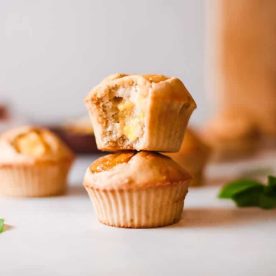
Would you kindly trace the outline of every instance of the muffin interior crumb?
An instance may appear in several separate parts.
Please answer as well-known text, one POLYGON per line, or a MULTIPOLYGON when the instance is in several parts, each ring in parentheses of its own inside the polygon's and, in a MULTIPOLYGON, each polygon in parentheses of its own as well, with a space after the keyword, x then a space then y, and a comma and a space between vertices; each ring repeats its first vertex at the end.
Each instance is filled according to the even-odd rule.
POLYGON ((136 153, 137 152, 118 152, 120 153, 110 154, 98 159, 91 164, 90 168, 91 172, 96 173, 97 173, 109 170, 118 165, 123 163, 127 163, 136 153))
POLYGON ((118 146, 131 149, 135 146, 136 147, 142 142, 144 133, 145 125, 146 102, 146 98, 142 96, 137 86, 132 86, 128 87, 110 89, 109 93, 101 98, 97 98, 94 102, 98 109, 100 123, 104 125, 102 136, 103 141, 106 145, 113 146, 118 146))

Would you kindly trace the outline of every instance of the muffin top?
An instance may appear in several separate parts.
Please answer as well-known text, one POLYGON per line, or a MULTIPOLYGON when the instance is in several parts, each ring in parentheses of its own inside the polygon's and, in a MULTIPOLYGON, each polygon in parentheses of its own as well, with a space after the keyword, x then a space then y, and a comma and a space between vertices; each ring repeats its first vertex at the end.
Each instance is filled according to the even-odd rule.
POLYGON ((73 154, 71 150, 54 134, 46 129, 35 127, 28 126, 24 126, 14 129, 10 130, 4 133, 0 137, 0 163, 5 164, 23 163, 28 164, 36 162, 51 161, 58 161, 62 160, 73 159, 73 154))
POLYGON ((146 188, 163 185, 167 185, 180 182, 187 185, 190 179, 190 175, 176 163, 169 158, 157 153, 141 151, 142 152, 136 152, 128 151, 126 152, 121 152, 107 155, 97 160, 91 164, 86 173, 85 181, 85 185, 91 185, 103 189, 110 189, 114 188, 119 189, 134 188, 146 188))
POLYGON ((187 102, 187 105, 191 105, 192 110, 196 107, 196 104, 192 97, 189 93, 184 85, 181 80, 175 77, 168 77, 163 75, 153 74, 146 74, 142 75, 136 74, 131 75, 129 74, 117 73, 109 76, 104 79, 93 89, 91 91, 85 99, 85 101, 89 107, 91 99, 104 97, 107 94, 115 90, 122 89, 128 89, 132 88, 139 89, 141 93, 141 96, 147 97, 149 94, 153 93, 155 97, 160 97, 166 100, 182 101, 187 102))

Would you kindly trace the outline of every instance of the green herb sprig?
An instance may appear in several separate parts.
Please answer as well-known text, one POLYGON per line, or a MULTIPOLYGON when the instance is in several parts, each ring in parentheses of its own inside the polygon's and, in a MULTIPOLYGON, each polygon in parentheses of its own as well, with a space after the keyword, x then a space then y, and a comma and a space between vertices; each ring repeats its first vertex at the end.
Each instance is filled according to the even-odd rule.
POLYGON ((4 219, 0 218, 0 232, 1 234, 4 230, 4 219))
POLYGON ((218 197, 224 199, 231 199, 235 202, 237 206, 242 207, 258 207, 264 209, 269 209, 276 208, 276 177, 272 176, 268 176, 268 183, 269 184, 265 185, 255 180, 245 179, 236 180, 226 184, 219 192, 218 197))

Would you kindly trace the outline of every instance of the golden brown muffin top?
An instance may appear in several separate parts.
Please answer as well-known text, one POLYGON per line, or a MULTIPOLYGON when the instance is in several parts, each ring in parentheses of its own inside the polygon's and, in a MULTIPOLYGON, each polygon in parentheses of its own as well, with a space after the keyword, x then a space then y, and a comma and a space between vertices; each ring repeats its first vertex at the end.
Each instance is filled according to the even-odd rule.
POLYGON ((190 104, 192 109, 196 108, 196 104, 192 97, 189 93, 184 85, 181 80, 175 77, 168 77, 163 75, 153 74, 146 74, 142 75, 136 74, 131 75, 122 73, 118 73, 109 76, 104 79, 94 88, 91 91, 85 99, 86 104, 89 106, 92 99, 103 97, 111 91, 115 90, 119 88, 139 87, 143 95, 146 96, 152 93, 156 96, 165 99, 163 100, 185 101, 189 106, 190 104))
POLYGON ((27 126, 23 126, 15 129, 10 130, 4 133, 0 137, 0 163, 26 163, 37 161, 53 161, 67 159, 72 159, 73 155, 72 151, 53 133, 45 129, 36 127, 27 126))
POLYGON ((96 173, 105 171, 109 170, 118 165, 124 163, 126 163, 137 153, 133 152, 120 152, 118 153, 110 154, 100 158, 93 162, 90 167, 91 172, 96 173))
POLYGON ((182 182, 186 185, 191 178, 189 174, 176 163, 169 158, 157 153, 143 151, 139 152, 123 152, 112 154, 102 157, 91 164, 86 173, 85 180, 85 185, 91 185, 103 189, 111 189, 115 188, 119 189, 132 188, 137 188, 135 187, 144 188, 165 185, 182 182))
POLYGON ((110 75, 104 79, 103 79, 102 83, 105 82, 109 82, 114 80, 123 78, 128 77, 134 77, 134 78, 138 76, 144 77, 144 78, 152 83, 156 83, 170 79, 171 78, 163 75, 151 74, 136 75, 132 75, 123 73, 116 73, 111 75, 110 75))

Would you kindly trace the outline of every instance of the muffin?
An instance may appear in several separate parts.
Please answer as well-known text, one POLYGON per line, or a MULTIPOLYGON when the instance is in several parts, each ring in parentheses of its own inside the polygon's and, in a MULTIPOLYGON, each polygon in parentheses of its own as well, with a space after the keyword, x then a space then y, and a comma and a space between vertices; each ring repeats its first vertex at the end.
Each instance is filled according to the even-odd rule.
POLYGON ((93 203, 99 221, 103 223, 111 226, 133 228, 145 228, 165 226, 177 222, 181 217, 184 199, 188 190, 188 184, 191 178, 189 174, 170 158, 157 153, 143 151, 139 152, 126 151, 107 155, 97 160, 87 169, 84 181, 84 186, 88 193, 93 203))
POLYGON ((192 175, 192 179, 189 184, 191 186, 201 186, 204 182, 204 170, 210 156, 211 149, 208 145, 204 143, 200 137, 195 131, 190 128, 188 128, 185 133, 181 148, 180 148, 179 152, 175 153, 166 153, 166 155, 170 157, 182 167, 188 171, 192 175))
POLYGON ((260 137, 256 126, 249 116, 245 114, 241 115, 233 110, 230 112, 223 112, 209 123, 205 129, 203 135, 205 139, 206 143, 210 145, 212 149, 212 161, 224 161, 247 157, 254 155, 257 151, 259 146, 260 141, 260 137))
POLYGON ((74 152, 78 154, 88 154, 100 152, 97 148, 94 134, 89 117, 90 116, 86 116, 82 117, 68 121, 64 124, 51 126, 49 128, 61 138, 68 146, 74 152))
POLYGON ((73 154, 69 148, 63 144, 59 138, 49 131, 45 129, 27 126, 17 128, 3 133, 0 137, 0 195, 27 197, 38 197, 56 195, 63 193, 66 188, 67 176, 73 160, 73 154))
POLYGON ((71 120, 65 123, 63 127, 66 131, 73 133, 77 135, 94 135, 94 132, 92 127, 88 116, 84 116, 73 120, 71 120))
POLYGON ((106 151, 129 150, 166 151, 174 152, 179 150, 187 123, 192 112, 196 107, 195 102, 181 81, 177 78, 158 75, 137 75, 115 74, 105 79, 89 93, 85 100, 92 122, 98 148, 106 151))

